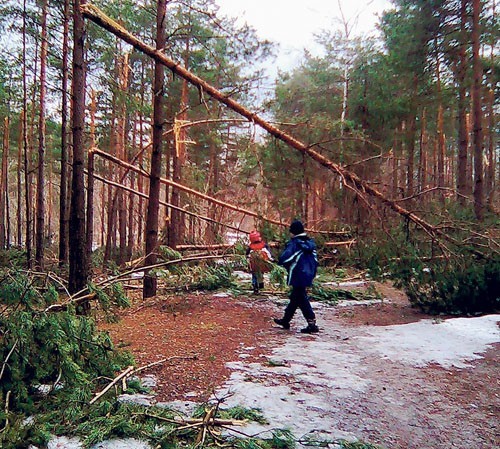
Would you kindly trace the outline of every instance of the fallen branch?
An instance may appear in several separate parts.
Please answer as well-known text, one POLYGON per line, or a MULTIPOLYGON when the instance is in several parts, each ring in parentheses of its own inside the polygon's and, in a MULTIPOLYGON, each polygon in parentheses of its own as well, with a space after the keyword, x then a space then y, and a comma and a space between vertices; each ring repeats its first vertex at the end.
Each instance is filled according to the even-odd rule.
POLYGON ((194 354, 190 356, 174 356, 167 358, 165 358, 155 362, 152 362, 148 364, 135 369, 126 376, 127 378, 147 369, 164 363, 168 361, 175 360, 197 360, 199 355, 200 354, 194 354))
MULTIPOLYGON (((230 254, 231 255, 204 255, 182 258, 151 265, 146 267, 142 266, 128 271, 107 279, 95 284, 98 287, 104 288, 112 285, 113 284, 134 273, 163 267, 173 264, 178 263, 205 260, 226 258, 235 256, 230 254)), ((87 286, 86 288, 78 292, 61 303, 53 304, 44 309, 43 312, 56 312, 66 310, 69 305, 77 305, 85 301, 90 300, 96 297, 96 293, 92 292, 80 297, 88 288, 87 286)))
POLYGON ((89 402, 89 405, 92 405, 94 403, 108 391, 115 385, 128 375, 130 372, 134 370, 134 366, 128 366, 125 370, 116 377, 114 378, 112 382, 107 385, 100 393, 96 393, 96 394, 93 399, 89 402))
MULTIPOLYGON (((164 206, 181 212, 187 215, 192 216, 201 220, 205 221, 225 227, 245 234, 249 234, 249 232, 242 230, 237 227, 223 223, 208 217, 194 213, 183 208, 175 206, 173 204, 160 200, 159 203, 164 206)), ((108 180, 98 175, 94 174, 94 178, 106 184, 111 185, 118 188, 146 199, 149 199, 148 195, 133 189, 132 188, 119 183, 108 180)))
POLYGON ((4 371, 9 359, 16 347, 19 341, 20 340, 16 340, 6 357, 2 365, 2 368, 0 372, 0 380, 2 379, 4 371))
MULTIPOLYGON (((201 198, 207 201, 237 212, 274 224, 281 227, 288 227, 289 224, 262 215, 247 209, 236 206, 230 203, 225 202, 186 186, 166 178, 159 178, 160 183, 161 183, 201 198)), ((146 177, 150 176, 147 172, 138 167, 132 165, 98 148, 92 148, 92 152, 122 167, 133 171, 140 175, 146 177)), ((327 231, 320 231, 312 229, 306 229, 307 232, 321 234, 332 234, 327 231)))
POLYGON ((354 239, 351 240, 339 242, 327 242, 323 245, 328 247, 331 246, 350 246, 358 242, 354 239))
POLYGON ((9 404, 10 400, 11 390, 9 390, 6 394, 4 411, 5 417, 5 422, 4 426, 0 431, 0 433, 4 432, 8 427, 9 425, 9 404))

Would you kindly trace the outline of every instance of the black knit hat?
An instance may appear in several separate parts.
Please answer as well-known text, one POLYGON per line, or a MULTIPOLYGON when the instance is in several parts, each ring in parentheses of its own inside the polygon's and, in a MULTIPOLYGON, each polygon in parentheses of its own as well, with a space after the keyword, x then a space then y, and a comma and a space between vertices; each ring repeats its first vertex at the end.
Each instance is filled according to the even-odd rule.
POLYGON ((302 234, 304 231, 304 227, 301 221, 299 220, 294 220, 291 224, 289 230, 291 234, 297 235, 302 234))

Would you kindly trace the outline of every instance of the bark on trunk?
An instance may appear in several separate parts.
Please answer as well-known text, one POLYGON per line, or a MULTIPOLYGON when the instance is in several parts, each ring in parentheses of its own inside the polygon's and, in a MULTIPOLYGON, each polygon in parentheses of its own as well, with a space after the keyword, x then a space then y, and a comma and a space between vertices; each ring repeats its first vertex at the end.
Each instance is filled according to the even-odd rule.
POLYGON ((27 21, 26 0, 23 0, 23 33, 23 66, 22 70, 23 86, 23 156, 25 192, 25 217, 26 231, 25 236, 27 265, 30 269, 32 266, 32 241, 31 218, 31 206, 30 183, 29 150, 28 129, 27 122, 28 118, 27 83, 27 58, 26 60, 27 48, 26 36, 27 30, 27 21))
MULTIPOLYGON (((145 251, 146 255, 145 266, 155 265, 157 258, 156 254, 158 238, 159 209, 160 191, 161 162, 162 158, 162 138, 165 114, 163 97, 164 95, 164 67, 159 61, 155 61, 155 69, 153 91, 154 100, 153 103, 153 147, 151 159, 151 166, 149 180, 149 197, 146 226, 146 240, 145 251)), ((158 0, 157 5, 157 23, 156 46, 155 52, 160 52, 165 47, 166 37, 166 0, 158 0)), ((157 280, 155 276, 150 275, 149 270, 144 273, 143 298, 151 297, 156 295, 157 285, 157 280)))
POLYGON ((473 75, 474 79, 473 84, 473 105, 474 125, 473 132, 474 154, 474 207, 476 218, 481 221, 484 219, 484 197, 483 174, 483 140, 482 117, 482 97, 481 93, 482 79, 482 66, 479 53, 480 45, 480 25, 479 20, 481 12, 481 0, 473 0, 473 13, 472 36, 473 75))
POLYGON ((65 0, 63 12, 63 33, 62 56, 62 75, 61 126, 61 168, 60 187, 59 210, 59 266, 61 267, 68 263, 69 242, 69 223, 68 188, 69 184, 68 173, 68 164, 69 160, 68 155, 69 150, 68 145, 68 82, 69 78, 68 69, 69 28, 70 12, 70 0, 65 0))
POLYGON ((467 115, 466 86, 467 57, 466 53, 467 41, 467 5, 470 0, 461 0, 460 15, 460 38, 459 57, 457 74, 458 94, 458 149, 457 172, 457 201, 464 207, 467 194, 467 162, 468 142, 467 115))
POLYGON ((9 117, 4 117, 3 142, 3 147, 1 163, 0 178, 0 249, 9 248, 9 240, 7 236, 7 226, 8 228, 6 217, 8 216, 7 209, 8 185, 8 165, 9 143, 9 117))
MULTIPOLYGON (((80 7, 84 5, 85 0, 74 0, 73 13, 74 20, 73 39, 73 84, 72 88, 73 100, 72 134, 73 138, 73 150, 71 202, 69 228, 70 232, 69 249, 69 291, 73 294, 85 288, 87 283, 89 271, 86 252, 86 245, 84 169, 85 156, 84 143, 85 109, 85 61, 84 51, 85 25, 80 7)), ((80 312, 86 314, 90 309, 90 305, 87 300, 80 305, 80 312)))
POLYGON ((37 186, 36 211, 36 263, 38 267, 43 269, 45 230, 45 173, 44 169, 45 159, 45 137, 46 132, 45 123, 46 107, 45 103, 46 87, 47 42, 47 24, 48 4, 47 0, 43 0, 42 5, 41 30, 40 72, 39 116, 38 131, 38 155, 37 186))

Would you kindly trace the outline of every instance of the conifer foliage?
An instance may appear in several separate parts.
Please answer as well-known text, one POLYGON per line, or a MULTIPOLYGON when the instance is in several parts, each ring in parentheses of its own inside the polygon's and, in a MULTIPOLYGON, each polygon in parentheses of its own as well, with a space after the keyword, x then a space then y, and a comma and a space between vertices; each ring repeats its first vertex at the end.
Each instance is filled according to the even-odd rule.
MULTIPOLYGON (((126 353, 115 351, 108 334, 97 331, 95 320, 91 317, 76 314, 74 307, 69 306, 66 310, 54 312, 47 311, 47 307, 60 301, 55 285, 18 272, 3 271, 0 275, 0 296, 3 300, 0 315, 0 401, 3 405, 0 414, 0 446, 5 447, 18 447, 13 444, 20 441, 26 443, 44 441, 47 437, 37 423, 29 424, 23 421, 28 415, 40 416, 49 411, 64 411, 64 419, 59 415, 60 420, 70 422, 86 407, 93 393, 125 366, 132 364, 132 358, 126 353)), ((98 296, 106 305, 117 301, 104 292, 99 292, 98 296)))

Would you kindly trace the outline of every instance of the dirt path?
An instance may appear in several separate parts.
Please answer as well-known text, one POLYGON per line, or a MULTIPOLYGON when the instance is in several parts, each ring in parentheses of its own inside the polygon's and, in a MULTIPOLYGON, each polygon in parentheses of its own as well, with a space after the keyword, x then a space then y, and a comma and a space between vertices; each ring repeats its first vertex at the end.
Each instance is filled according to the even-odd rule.
POLYGON ((215 389, 217 397, 228 396, 224 404, 260 408, 269 422, 268 426, 250 425, 243 430, 250 435, 274 428, 290 428, 297 438, 330 441, 340 438, 364 440, 391 449, 440 449, 457 448, 492 449, 500 446, 499 434, 500 396, 498 355, 500 350, 499 316, 472 318, 465 321, 432 319, 413 310, 400 292, 390 289, 383 294, 392 299, 381 304, 351 305, 333 308, 315 304, 321 329, 320 334, 313 336, 300 335, 296 330, 303 324, 301 316, 296 317, 291 332, 271 327, 271 317, 279 315, 283 305, 268 297, 236 299, 225 295, 195 295, 172 302, 172 297, 131 310, 120 324, 108 327, 115 340, 129 346, 142 363, 170 355, 198 354, 197 360, 183 360, 157 369, 157 401, 178 399, 182 403, 207 399, 215 389))

